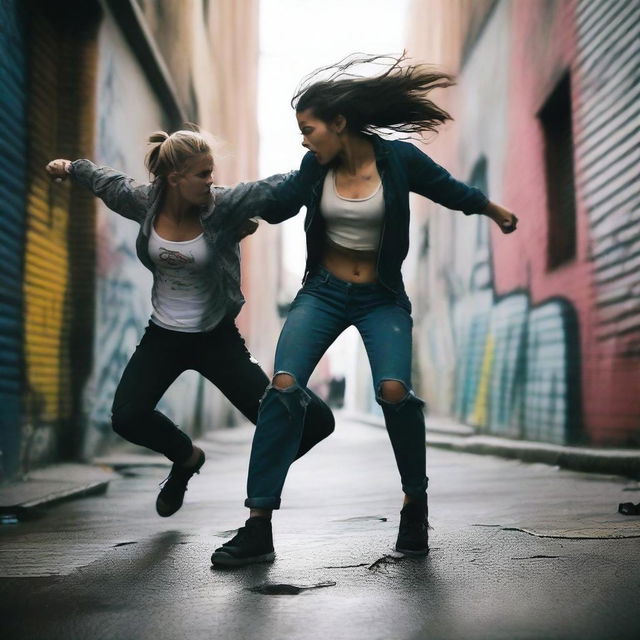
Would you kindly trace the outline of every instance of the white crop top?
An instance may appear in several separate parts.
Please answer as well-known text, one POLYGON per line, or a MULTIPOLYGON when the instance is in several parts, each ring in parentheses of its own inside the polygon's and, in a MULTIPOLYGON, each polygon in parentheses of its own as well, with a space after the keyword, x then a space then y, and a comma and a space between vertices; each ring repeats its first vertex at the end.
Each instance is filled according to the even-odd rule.
POLYGON ((335 244, 348 249, 359 251, 376 251, 379 245, 381 228, 384 214, 384 205, 383 190, 381 181, 375 192, 366 198, 354 199, 342 197, 337 193, 334 170, 330 169, 325 177, 320 205, 320 211, 326 222, 326 230, 329 240, 335 244))

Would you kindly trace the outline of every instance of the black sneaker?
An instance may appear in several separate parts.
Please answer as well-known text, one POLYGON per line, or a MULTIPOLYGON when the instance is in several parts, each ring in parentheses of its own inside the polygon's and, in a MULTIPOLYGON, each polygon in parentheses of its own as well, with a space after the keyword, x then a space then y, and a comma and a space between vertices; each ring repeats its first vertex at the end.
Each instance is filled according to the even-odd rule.
POLYGON ((187 485, 191 477, 200 470, 205 461, 205 455, 202 451, 195 466, 189 468, 185 468, 175 463, 173 464, 169 475, 161 484, 162 487, 156 501, 156 509, 158 514, 163 517, 168 517, 172 515, 180 509, 183 503, 184 495, 187 489, 187 485))
POLYGON ((211 557, 212 564, 226 566, 242 566, 257 563, 272 562, 275 557, 272 534, 271 521, 269 517, 251 517, 246 521, 245 526, 240 528, 233 538, 215 550, 211 557))
POLYGON ((398 536, 396 543, 396 551, 409 555, 425 555, 429 552, 428 539, 428 508, 426 495, 424 500, 413 501, 405 505, 402 509, 398 536))

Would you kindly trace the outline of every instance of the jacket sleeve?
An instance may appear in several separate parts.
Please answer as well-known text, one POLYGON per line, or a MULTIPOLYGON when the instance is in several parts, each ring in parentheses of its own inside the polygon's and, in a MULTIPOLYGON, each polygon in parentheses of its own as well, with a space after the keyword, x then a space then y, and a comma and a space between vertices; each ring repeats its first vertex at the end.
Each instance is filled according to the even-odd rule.
POLYGON ((406 145, 409 185, 411 191, 424 196, 441 205, 453 210, 459 210, 467 215, 482 212, 489 202, 487 196, 480 190, 455 179, 443 167, 439 165, 414 145, 409 143, 404 143, 406 145))
POLYGON ((103 201, 105 205, 115 212, 127 218, 141 223, 145 219, 151 185, 147 184, 141 185, 135 182, 132 178, 109 167, 99 167, 89 160, 82 159, 72 162, 71 175, 75 182, 87 188, 103 201))
POLYGON ((305 155, 300 170, 282 174, 277 174, 256 182, 244 183, 218 193, 212 219, 212 227, 218 232, 222 231, 234 233, 250 218, 259 217, 272 224, 280 223, 296 215, 308 199, 312 176, 308 168, 309 159, 305 155))

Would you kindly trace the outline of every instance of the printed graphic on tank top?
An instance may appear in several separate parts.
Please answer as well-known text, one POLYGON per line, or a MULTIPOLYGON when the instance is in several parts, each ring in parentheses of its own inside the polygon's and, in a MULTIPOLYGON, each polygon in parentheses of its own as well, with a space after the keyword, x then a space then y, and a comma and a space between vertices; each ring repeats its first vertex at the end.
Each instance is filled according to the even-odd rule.
POLYGON ((164 328, 184 332, 196 332, 210 329, 217 324, 224 314, 224 305, 220 303, 222 299, 217 279, 211 278, 210 271, 206 268, 211 256, 203 234, 187 241, 170 241, 159 236, 152 224, 149 242, 149 254, 155 266, 152 300, 153 310, 151 318, 154 323, 164 328), (214 323, 207 327, 202 326, 201 321, 205 313, 217 300, 221 312, 215 315, 214 323))

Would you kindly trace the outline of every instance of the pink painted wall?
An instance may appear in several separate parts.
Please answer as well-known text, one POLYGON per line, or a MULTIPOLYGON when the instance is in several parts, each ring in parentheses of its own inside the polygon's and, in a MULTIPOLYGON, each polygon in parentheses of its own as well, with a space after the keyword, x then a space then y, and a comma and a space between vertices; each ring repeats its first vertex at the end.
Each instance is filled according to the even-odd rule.
MULTIPOLYGON (((633 49, 637 49, 640 8, 632 2, 604 3, 575 0, 475 3, 464 0, 414 2, 408 52, 426 61, 438 63, 458 75, 459 85, 436 99, 457 118, 425 150, 461 180, 468 179, 474 158, 487 157, 490 197, 516 212, 521 222, 517 233, 507 238, 491 228, 492 293, 483 294, 494 325, 497 308, 507 299, 520 297, 531 312, 558 301, 578 323, 576 329, 565 323, 566 337, 575 346, 544 357, 566 358, 566 378, 552 379, 556 390, 546 391, 548 405, 563 397, 562 384, 567 383, 566 401, 581 431, 570 438, 597 445, 638 444, 640 429, 640 274, 633 261, 640 247, 640 213, 638 209, 637 165, 640 160, 637 126, 638 107, 631 95, 639 80, 633 69, 633 49), (554 269, 547 268, 549 238, 544 136, 538 113, 566 70, 570 72, 574 146, 576 214, 576 258, 554 269), (491 129, 492 136, 483 136, 481 128, 491 129), (469 32, 476 34, 469 47, 469 32)), ((461 376, 460 327, 442 328, 457 313, 442 302, 449 293, 442 282, 442 271, 460 270, 455 276, 464 276, 464 266, 452 263, 445 246, 464 254, 469 245, 466 221, 458 223, 433 204, 421 202, 414 207, 418 224, 429 224, 431 248, 426 258, 420 258, 411 285, 423 318, 418 318, 418 358, 424 371, 422 392, 440 412, 467 418, 480 430, 524 438, 529 432, 545 434, 544 428, 530 430, 526 422, 534 407, 520 388, 531 374, 512 369, 514 396, 507 410, 491 408, 494 379, 474 391, 474 412, 461 410, 461 376), (450 337, 452 353, 436 353, 429 343, 446 341, 450 337), (444 394, 434 370, 450 380, 444 394), (478 413, 482 392, 489 408, 478 413), (495 426, 499 412, 502 426, 495 426)), ((478 292, 466 290, 455 303, 477 308, 478 292)), ((562 442, 561 425, 539 438, 562 442)), ((485 353, 489 355, 493 339, 486 338, 485 353)), ((501 321, 510 320, 503 307, 501 321)), ((483 359, 485 376, 490 358, 483 359)))

